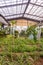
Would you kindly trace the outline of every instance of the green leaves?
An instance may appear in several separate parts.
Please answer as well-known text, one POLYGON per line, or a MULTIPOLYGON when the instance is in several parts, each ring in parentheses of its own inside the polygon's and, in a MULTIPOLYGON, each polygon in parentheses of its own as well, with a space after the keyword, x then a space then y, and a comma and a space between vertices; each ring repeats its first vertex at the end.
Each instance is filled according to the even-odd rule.
POLYGON ((37 35, 37 31, 35 30, 36 26, 30 26, 32 27, 28 27, 26 32, 28 37, 30 35, 32 34, 34 38, 35 42, 37 40, 36 35, 37 35))
POLYGON ((16 22, 17 21, 13 20, 11 21, 12 25, 16 24, 16 22))
POLYGON ((43 50, 43 39, 40 40, 40 43, 37 41, 36 43, 34 40, 30 40, 27 38, 28 39, 22 38, 16 38, 16 40, 13 36, 9 35, 8 36, 1 40, 4 40, 0 42, 3 44, 1 44, 0 45, 1 48, 1 45, 3 45, 4 50, 3 48, 3 50, 10 52, 30 52, 40 50, 40 49, 43 50), (41 46, 39 47, 38 48, 36 44, 38 43, 39 45, 41 43, 41 46))

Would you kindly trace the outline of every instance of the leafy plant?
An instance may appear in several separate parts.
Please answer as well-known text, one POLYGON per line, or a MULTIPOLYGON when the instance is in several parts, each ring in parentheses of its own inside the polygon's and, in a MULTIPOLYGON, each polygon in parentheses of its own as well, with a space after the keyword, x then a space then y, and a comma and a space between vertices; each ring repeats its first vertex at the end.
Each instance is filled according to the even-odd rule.
POLYGON ((35 42, 37 40, 36 35, 37 35, 37 31, 35 30, 36 26, 30 26, 32 27, 28 27, 26 32, 28 37, 30 35, 32 34, 34 37, 35 42))

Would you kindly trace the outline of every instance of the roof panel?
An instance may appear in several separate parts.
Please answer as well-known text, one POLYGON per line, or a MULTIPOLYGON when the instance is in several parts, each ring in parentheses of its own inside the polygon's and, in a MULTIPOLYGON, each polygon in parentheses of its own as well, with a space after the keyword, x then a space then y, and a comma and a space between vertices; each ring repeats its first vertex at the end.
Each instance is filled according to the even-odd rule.
POLYGON ((43 9, 42 7, 40 7, 33 13, 35 14, 39 14, 43 9))
POLYGON ((23 2, 28 2, 28 0, 23 0, 23 2))
POLYGON ((13 4, 16 4, 16 0, 2 0, 4 1, 0 2, 2 4, 4 5, 1 5, 1 6, 13 4))
POLYGON ((17 7, 17 11, 16 9, 18 15, 21 11, 21 5, 20 5, 18 6, 17 7))
POLYGON ((21 13, 24 13, 24 11, 26 7, 26 5, 22 5, 21 8, 21 13))
POLYGON ((38 7, 39 6, 34 5, 30 12, 30 14, 34 14, 34 13, 38 7))
POLYGON ((12 14, 20 14, 20 13, 23 13, 25 9, 26 5, 22 5, 22 6, 20 5, 12 7, 2 8, 2 9, 0 9, 1 12, 4 14, 3 16, 13 15, 12 14), (3 12, 3 11, 5 11, 3 12), (2 9, 3 9, 3 10, 2 9), (4 13, 5 12, 5 13, 4 13))
POLYGON ((0 1, 0 6, 5 6, 3 5, 7 6, 5 5, 11 5, 16 4, 25 3, 29 1, 27 0, 4 0, 0 1))
POLYGON ((9 14, 7 8, 2 8, 4 9, 0 9, 0 13, 4 16, 7 14, 9 14))
POLYGON ((32 4, 29 4, 28 9, 27 7, 26 13, 28 13, 33 6, 32 4))
POLYGON ((42 10, 38 13, 37 14, 37 15, 43 17, 42 14, 43 16, 43 11, 42 10))
POLYGON ((35 3, 36 1, 37 0, 32 0, 29 2, 35 3))
POLYGON ((8 11, 9 15, 14 14, 16 14, 16 6, 14 7, 10 7, 6 8, 10 11, 9 12, 8 11))
POLYGON ((43 0, 37 0, 37 3, 35 4, 40 4, 38 5, 42 4, 43 0))

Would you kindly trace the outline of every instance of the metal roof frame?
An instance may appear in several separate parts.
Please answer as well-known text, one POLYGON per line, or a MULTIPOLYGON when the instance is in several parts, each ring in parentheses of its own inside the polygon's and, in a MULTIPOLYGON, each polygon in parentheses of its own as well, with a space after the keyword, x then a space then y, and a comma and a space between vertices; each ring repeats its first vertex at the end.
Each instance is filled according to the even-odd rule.
MULTIPOLYGON (((37 22, 42 21, 43 22, 43 5, 40 4, 37 4, 38 0, 36 0, 36 2, 31 2, 31 0, 27 0, 27 2, 23 2, 23 0, 22 0, 22 3, 18 3, 18 1, 17 0, 15 0, 16 1, 16 4, 13 3, 13 4, 11 4, 9 3, 9 5, 7 5, 8 3, 6 4, 6 1, 3 0, 4 4, 3 5, 0 5, 0 16, 2 16, 5 19, 8 24, 8 21, 10 21, 10 20, 15 20, 15 19, 27 19, 27 20, 37 21, 37 22), (35 9, 34 11, 34 13, 38 10, 39 14, 42 14, 42 16, 36 14, 31 14, 31 12, 34 6, 38 6, 38 8, 35 9), (27 9, 29 10, 28 7, 29 5, 34 5, 31 7, 30 11, 26 13, 27 9), (13 13, 12 7, 16 7, 16 11, 17 11, 16 13, 13 13), (21 6, 21 10, 20 10, 20 13, 17 13, 19 9, 17 9, 17 7, 21 6), (30 18, 28 17, 28 15, 36 17, 36 19, 30 18), (10 8, 12 12, 12 14, 10 14, 10 12, 8 8, 10 8), (41 20, 37 19, 37 17, 41 18, 41 20), (40 6, 41 10, 38 9, 40 6), (27 15, 27 17, 24 16, 25 14, 27 15), (2 9, 7 9, 7 11, 2 9), (9 15, 6 14, 8 12, 9 15), (23 10, 22 7, 25 9, 23 10), (20 17, 20 15, 23 15, 20 17), (2 14, 4 13, 5 15, 2 14), (21 11, 23 11, 22 13, 21 11), (15 18, 13 16, 15 16, 15 18), (10 17, 12 17, 11 19, 10 17), (1 12, 2 11, 2 13, 1 12), (24 6, 24 7, 23 7, 24 6), (40 12, 41 12, 41 13, 40 12), (19 15, 19 16, 18 16, 19 15), (17 16, 18 16, 18 17, 17 16), (9 17, 9 18, 8 18, 9 17)), ((12 0, 8 0, 12 2, 12 0)), ((14 1, 14 0, 13 0, 14 1)), ((24 0, 25 1, 25 0, 24 0)), ((41 0, 40 0, 41 1, 41 0)), ((0 2, 1 2, 1 1, 0 2)), ((39 3, 40 3, 40 2, 39 3)), ((42 3, 43 3, 43 2, 42 3)), ((15 11, 15 10, 14 10, 15 11)))

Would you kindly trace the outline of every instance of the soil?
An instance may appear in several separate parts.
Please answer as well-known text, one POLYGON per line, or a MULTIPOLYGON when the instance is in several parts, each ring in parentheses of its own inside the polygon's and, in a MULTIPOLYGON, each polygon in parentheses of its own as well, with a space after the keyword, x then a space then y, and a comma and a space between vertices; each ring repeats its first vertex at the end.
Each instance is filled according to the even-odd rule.
POLYGON ((40 58, 39 60, 35 62, 35 65, 43 65, 43 58, 40 58))

